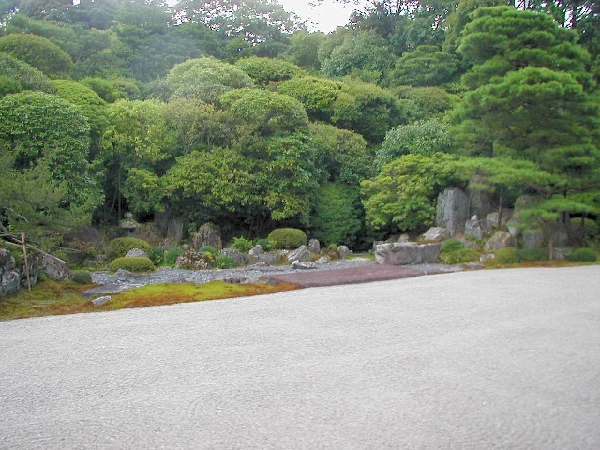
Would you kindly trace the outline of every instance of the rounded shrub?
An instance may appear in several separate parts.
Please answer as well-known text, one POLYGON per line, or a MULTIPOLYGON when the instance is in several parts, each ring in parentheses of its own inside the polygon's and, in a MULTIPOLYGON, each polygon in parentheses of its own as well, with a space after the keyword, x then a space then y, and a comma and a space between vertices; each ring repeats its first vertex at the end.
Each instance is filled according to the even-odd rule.
POLYGON ((595 262, 597 259, 597 254, 593 249, 589 248, 579 248, 570 253, 565 258, 570 261, 583 262, 595 262))
POLYGON ((164 251, 161 246, 153 246, 150 258, 154 264, 158 266, 159 265, 163 262, 164 256, 164 251))
POLYGON ((547 261, 549 258, 549 253, 547 249, 518 249, 516 253, 517 258, 518 262, 526 262, 547 261))
POLYGON ((480 257, 479 253, 474 249, 465 247, 458 249, 441 253, 439 258, 443 262, 447 264, 458 264, 479 261, 480 257))
POLYGON ((271 241, 267 239, 259 239, 256 243, 256 245, 260 245, 264 251, 268 251, 272 249, 273 245, 271 241))
POLYGON ((71 281, 72 281, 78 284, 88 284, 92 282, 92 276, 90 272, 89 271, 81 270, 76 270, 71 273, 71 281))
POLYGON ((227 269, 235 267, 235 262, 233 257, 224 255, 218 255, 215 261, 215 267, 218 269, 227 269))
POLYGON ((108 255, 109 259, 112 259, 124 257, 128 251, 134 248, 138 248, 144 251, 148 255, 152 255, 152 247, 146 242, 140 239, 131 237, 124 237, 122 238, 117 238, 111 241, 109 247, 108 251, 108 255))
POLYGON ((149 272, 154 271, 155 267, 153 263, 149 258, 137 257, 120 257, 122 258, 117 258, 110 263, 109 270, 114 271, 121 269, 126 270, 132 272, 149 272))
POLYGON ((279 228, 271 232, 266 238, 273 243, 275 248, 289 249, 290 248, 296 248, 307 244, 307 236, 305 232, 299 229, 287 228, 279 228))
POLYGON ((169 265, 169 266, 173 266, 177 260, 177 258, 185 253, 185 250, 180 247, 173 247, 168 249, 165 253, 164 259, 165 263, 169 265))

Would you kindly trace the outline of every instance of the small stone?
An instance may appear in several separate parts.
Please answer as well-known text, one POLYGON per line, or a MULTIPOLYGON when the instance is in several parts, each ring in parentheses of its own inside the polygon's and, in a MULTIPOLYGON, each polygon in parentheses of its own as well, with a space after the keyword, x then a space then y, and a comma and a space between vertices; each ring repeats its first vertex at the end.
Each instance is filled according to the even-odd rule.
POLYGON ((307 262, 293 261, 292 264, 292 268, 297 269, 306 269, 304 270, 311 269, 317 269, 317 265, 316 264, 311 262, 307 262))
POLYGON ((148 254, 143 250, 138 248, 132 248, 127 252, 126 257, 130 258, 131 257, 139 257, 148 258, 148 254))
POLYGON ((112 300, 112 296, 108 295, 104 295, 106 296, 102 296, 95 298, 97 299, 92 300, 92 302, 94 305, 95 306, 99 306, 111 300, 112 300))

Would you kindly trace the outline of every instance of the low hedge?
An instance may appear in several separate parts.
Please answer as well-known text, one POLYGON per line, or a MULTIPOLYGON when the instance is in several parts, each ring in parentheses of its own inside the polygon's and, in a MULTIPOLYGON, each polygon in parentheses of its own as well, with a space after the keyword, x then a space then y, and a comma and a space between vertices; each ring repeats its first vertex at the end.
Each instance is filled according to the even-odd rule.
POLYGON ((582 262, 595 262, 597 259, 597 254, 593 249, 589 248, 579 248, 564 257, 569 261, 582 262))
POLYGON ((307 236, 305 232, 299 229, 287 228, 280 228, 272 231, 266 238, 272 243, 274 248, 289 249, 297 248, 303 245, 307 245, 307 236))
POLYGON ((78 284, 88 284, 92 282, 92 276, 90 272, 85 270, 76 270, 71 273, 71 281, 72 281, 78 284))
POLYGON ((149 243, 137 238, 127 237, 117 238, 111 241, 109 245, 108 254, 109 259, 114 259, 124 257, 128 252, 130 250, 134 248, 138 248, 144 251, 148 256, 152 255, 153 251, 149 243))
POLYGON ((137 257, 120 257, 122 258, 117 258, 110 263, 109 270, 114 271, 121 269, 126 270, 132 272, 149 272, 154 271, 155 267, 153 262, 149 258, 137 257))

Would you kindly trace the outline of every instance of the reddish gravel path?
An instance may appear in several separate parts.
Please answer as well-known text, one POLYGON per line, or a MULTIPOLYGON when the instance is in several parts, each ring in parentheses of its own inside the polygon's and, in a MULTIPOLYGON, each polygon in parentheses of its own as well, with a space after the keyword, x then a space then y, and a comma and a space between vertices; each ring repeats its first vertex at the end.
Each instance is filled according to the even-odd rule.
POLYGON ((424 271, 418 269, 403 266, 381 265, 366 266, 341 269, 323 270, 289 273, 277 275, 271 275, 267 278, 269 282, 288 282, 300 285, 306 287, 317 287, 350 284, 414 277, 426 275, 424 271))

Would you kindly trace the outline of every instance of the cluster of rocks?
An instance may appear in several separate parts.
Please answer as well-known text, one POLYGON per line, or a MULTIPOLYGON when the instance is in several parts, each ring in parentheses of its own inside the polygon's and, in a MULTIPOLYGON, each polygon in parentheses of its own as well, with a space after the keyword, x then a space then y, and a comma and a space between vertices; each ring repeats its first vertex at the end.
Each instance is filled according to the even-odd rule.
MULTIPOLYGON (((465 246, 474 245, 469 239, 484 240, 484 250, 491 252, 508 247, 520 247, 530 249, 542 248, 552 243, 553 247, 553 257, 558 258, 572 250, 568 245, 568 234, 565 228, 558 224, 549 229, 527 229, 523 232, 518 211, 536 200, 525 195, 516 201, 514 210, 504 208, 499 210, 494 210, 490 196, 484 191, 474 188, 464 191, 458 188, 447 188, 438 195, 435 225, 421 236, 422 243, 409 242, 409 235, 401 235, 397 242, 375 242, 373 249, 377 262, 384 264, 410 264, 434 262, 439 256, 442 241, 453 238, 460 238, 465 246)), ((476 185, 478 180, 474 179, 471 184, 476 185)))

